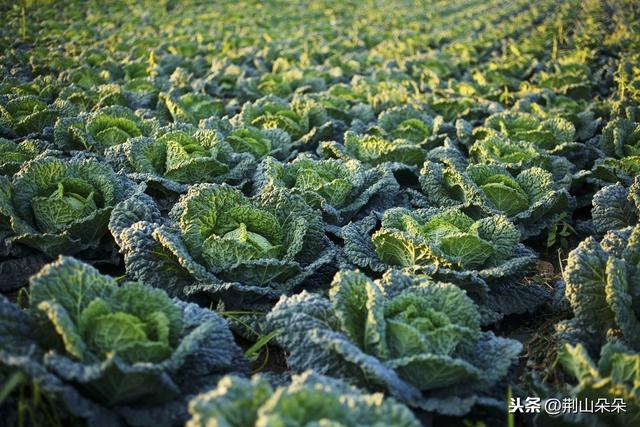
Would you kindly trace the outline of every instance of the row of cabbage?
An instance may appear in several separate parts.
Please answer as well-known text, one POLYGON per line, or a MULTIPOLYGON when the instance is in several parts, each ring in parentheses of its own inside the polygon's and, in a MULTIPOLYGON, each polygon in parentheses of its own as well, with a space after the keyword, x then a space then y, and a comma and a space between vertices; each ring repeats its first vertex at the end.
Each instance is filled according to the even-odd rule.
MULTIPOLYGON (((640 253, 640 135, 637 7, 630 2, 584 2, 439 2, 434 10, 375 5, 353 16, 352 5, 250 5, 264 16, 260 27, 232 5, 167 4, 148 10, 132 5, 71 4, 66 10, 7 8, 2 40, 8 47, 0 62, 0 289, 7 294, 22 288, 17 303, 0 296, 0 378, 9 385, 32 380, 65 426, 67 416, 96 425, 187 425, 299 425, 330 420, 338 425, 421 425, 433 415, 460 416, 504 410, 507 383, 515 384, 522 342, 493 333, 517 315, 551 309, 574 316, 556 326, 560 362, 572 379, 559 387, 533 381, 540 396, 623 397, 629 405, 628 413, 563 420, 570 424, 631 425, 638 415, 640 305, 638 301, 640 253), (266 336, 285 352, 287 373, 268 370, 250 379, 250 364, 238 343, 260 343, 266 336), (558 283, 538 283, 535 267, 561 245, 571 250, 558 283)), ((14 394, 5 401, 8 419, 22 416, 14 394)), ((517 393, 533 392, 522 383, 517 393)))

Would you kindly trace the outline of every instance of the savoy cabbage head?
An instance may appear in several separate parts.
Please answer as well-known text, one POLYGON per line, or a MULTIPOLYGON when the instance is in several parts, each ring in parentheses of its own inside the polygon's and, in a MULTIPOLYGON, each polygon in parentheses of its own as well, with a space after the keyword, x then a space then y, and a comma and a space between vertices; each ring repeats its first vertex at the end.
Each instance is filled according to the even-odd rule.
POLYGON ((591 212, 594 229, 598 233, 603 234, 610 230, 614 230, 636 225, 640 217, 640 177, 636 177, 632 184, 628 186, 618 183, 604 187, 593 196, 593 208, 591 212))
POLYGON ((560 117, 542 118, 529 113, 519 112, 500 112, 492 115, 485 120, 484 126, 474 129, 473 134, 475 140, 480 140, 497 135, 505 137, 514 142, 523 141, 531 144, 538 149, 549 155, 558 155, 566 158, 579 167, 585 167, 589 165, 596 152, 590 145, 576 141, 576 133, 574 125, 570 122, 560 117))
POLYGON ((383 271, 391 266, 399 267, 432 275, 443 280, 450 280, 464 286, 472 284, 486 290, 487 283, 505 278, 521 276, 536 259, 535 254, 520 243, 521 236, 517 228, 504 215, 492 215, 476 220, 456 208, 432 208, 412 210, 404 208, 392 208, 385 212, 378 229, 373 216, 345 226, 342 233, 345 240, 345 254, 350 262, 360 267, 365 267, 375 271, 383 271))
POLYGON ((276 128, 261 129, 250 126, 233 127, 223 133, 224 139, 232 148, 235 153, 247 153, 252 156, 255 160, 261 160, 268 156, 271 156, 280 160, 288 159, 295 151, 295 147, 288 133, 280 129, 276 128))
POLYGON ((337 427, 357 426, 368 427, 380 426, 417 427, 421 425, 408 408, 391 398, 385 398, 381 393, 367 394, 337 379, 326 377, 309 370, 302 374, 293 376, 291 384, 274 388, 262 376, 254 376, 251 380, 229 375, 219 381, 217 388, 199 395, 190 402, 189 410, 192 415, 186 427, 206 427, 214 425, 226 425, 238 427, 273 426, 279 425, 309 427, 321 425, 329 425, 337 427))
POLYGON ((603 426, 629 427, 637 425, 640 418, 640 393, 637 388, 640 381, 640 355, 619 342, 613 341, 604 345, 599 353, 599 359, 596 363, 582 344, 572 345, 566 344, 559 350, 558 359, 564 371, 574 380, 561 390, 563 398, 597 402, 603 399, 613 403, 615 399, 621 399, 625 406, 624 410, 615 412, 599 411, 592 413, 570 413, 562 415, 560 420, 542 412, 536 416, 536 426, 553 425, 559 425, 596 427, 603 426))
POLYGON ((135 181, 144 182, 150 187, 161 187, 169 191, 181 193, 186 191, 191 184, 211 182, 221 182, 238 183, 251 172, 251 167, 254 162, 252 157, 246 154, 236 154, 231 146, 216 132, 210 129, 199 129, 191 125, 182 124, 163 127, 157 130, 152 137, 138 137, 129 139, 124 143, 106 149, 105 155, 116 167, 126 173, 135 181))
POLYGON ((119 105, 113 105, 98 109, 88 114, 82 114, 78 116, 66 117, 61 118, 56 122, 54 132, 54 140, 57 147, 65 151, 82 150, 87 150, 101 154, 108 148, 121 144, 132 138, 143 136, 149 136, 157 126, 157 122, 149 119, 142 119, 135 115, 129 108, 119 105))
POLYGON ((293 141, 300 144, 312 143, 331 136, 332 124, 328 119, 326 111, 322 105, 310 98, 296 97, 289 103, 275 96, 267 96, 252 103, 246 103, 239 114, 234 119, 234 125, 250 126, 262 129, 279 129, 287 133, 293 141))
POLYGON ((159 98, 169 113, 170 116, 174 122, 181 122, 191 124, 197 126, 201 120, 213 117, 219 117, 224 115, 225 111, 223 102, 205 93, 200 93, 188 92, 183 94, 171 93, 160 93, 159 98))
POLYGON ((6 229, 10 231, 5 244, 21 244, 37 249, 52 257, 62 254, 73 254, 96 248, 100 245, 102 239, 108 232, 107 227, 112 210, 116 204, 136 194, 136 188, 131 181, 117 174, 107 165, 94 158, 82 156, 70 159, 60 159, 52 157, 43 157, 27 162, 13 178, 0 178, 0 219, 6 229))
POLYGON ((437 135, 441 122, 436 121, 424 112, 416 108, 408 106, 394 107, 384 111, 379 115, 377 121, 365 127, 361 121, 355 122, 352 126, 352 130, 361 133, 378 136, 393 141, 407 141, 413 144, 421 146, 426 149, 431 149, 438 145, 440 141, 437 135))
POLYGON ((392 271, 387 272, 380 281, 372 281, 361 272, 341 270, 334 278, 328 300, 318 295, 304 292, 295 296, 282 298, 267 317, 268 326, 278 331, 277 340, 288 353, 288 363, 296 371, 311 369, 324 374, 345 378, 355 384, 386 390, 394 397, 412 406, 447 414, 464 414, 476 403, 479 395, 487 391, 504 376, 522 348, 517 341, 496 337, 492 332, 482 332, 480 314, 476 306, 463 290, 452 284, 434 282, 424 277, 392 271))
POLYGON ((0 176, 11 176, 18 172, 22 165, 28 161, 40 156, 43 156, 49 145, 45 141, 28 139, 20 142, 16 142, 4 138, 0 138, 0 176))
POLYGON ((565 294, 573 310, 575 317, 560 326, 560 335, 574 342, 574 332, 583 331, 578 338, 595 349, 608 337, 615 336, 635 350, 640 350, 640 226, 636 225, 607 233, 600 242, 591 236, 582 242, 569 255, 564 272, 564 279, 566 283, 565 294))
POLYGON ((571 183, 571 176, 575 167, 570 161, 563 157, 549 153, 532 142, 512 140, 505 136, 496 134, 487 136, 474 142, 469 149, 469 156, 472 162, 481 164, 496 165, 507 168, 510 172, 516 174, 532 167, 538 167, 552 174, 555 180, 567 186, 571 183))
POLYGON ((541 119, 529 113, 517 112, 502 112, 493 115, 487 118, 484 123, 484 127, 475 130, 475 133, 480 137, 493 134, 502 134, 513 140, 531 142, 544 149, 552 151, 562 151, 562 144, 572 143, 575 138, 575 129, 571 123, 563 119, 558 118, 548 119, 541 119))
POLYGON ((287 188, 300 195, 313 207, 321 210, 326 221, 331 224, 343 225, 350 220, 366 214, 373 210, 382 211, 391 206, 396 197, 399 187, 390 170, 381 166, 370 168, 356 160, 340 160, 336 159, 316 160, 308 156, 300 156, 287 164, 270 157, 266 158, 258 168, 254 180, 255 189, 264 191, 271 187, 287 188))
POLYGON ((334 158, 346 160, 355 159, 370 165, 377 165, 389 162, 399 163, 410 166, 417 166, 423 163, 427 155, 427 151, 418 143, 405 139, 389 139, 385 136, 373 134, 365 134, 361 135, 351 131, 347 131, 344 135, 344 142, 341 144, 334 141, 327 141, 321 142, 318 148, 318 154, 324 158, 334 158))
POLYGON ((627 184, 631 182, 635 176, 640 175, 640 123, 630 120, 622 118, 615 118, 608 123, 603 130, 599 141, 600 147, 604 153, 603 157, 597 160, 593 168, 592 173, 593 177, 598 180, 607 183, 614 183, 620 181, 627 184))
POLYGON ((4 95, 0 97, 0 136, 11 138, 30 135, 42 135, 45 130, 52 128, 62 112, 54 106, 50 106, 45 102, 34 95, 8 96, 4 95))
POLYGON ((22 371, 40 383, 45 396, 62 404, 73 415, 86 419, 92 425, 171 426, 185 421, 187 400, 227 373, 245 374, 247 367, 241 349, 234 343, 232 335, 224 321, 211 311, 169 297, 164 291, 136 282, 118 283, 115 279, 101 274, 95 269, 72 258, 63 258, 43 268, 40 273, 32 277, 27 310, 22 312, 6 300, 1 301, 0 340, 4 340, 4 330, 22 342, 4 343, 0 354, 0 371, 22 371), (28 334, 19 331, 26 327, 34 332, 28 334))
POLYGON ((325 236, 321 213, 308 205, 302 197, 285 189, 275 188, 250 198, 226 184, 200 184, 192 186, 180 199, 169 214, 169 221, 163 224, 151 202, 135 204, 116 210, 112 219, 111 228, 124 254, 128 271, 134 276, 152 285, 167 289, 171 294, 180 296, 186 293, 205 293, 224 300, 232 305, 262 303, 291 291, 306 281, 310 284, 315 273, 334 259, 333 245, 325 236))
POLYGON ((469 165, 464 172, 453 166, 449 166, 427 161, 420 172, 419 178, 423 195, 418 199, 428 206, 441 207, 454 207, 467 210, 478 209, 489 214, 504 214, 517 226, 523 238, 536 236, 562 218, 571 214, 575 202, 567 190, 558 186, 549 172, 537 167, 526 169, 516 175, 512 175, 506 168, 496 165, 477 164, 469 165))

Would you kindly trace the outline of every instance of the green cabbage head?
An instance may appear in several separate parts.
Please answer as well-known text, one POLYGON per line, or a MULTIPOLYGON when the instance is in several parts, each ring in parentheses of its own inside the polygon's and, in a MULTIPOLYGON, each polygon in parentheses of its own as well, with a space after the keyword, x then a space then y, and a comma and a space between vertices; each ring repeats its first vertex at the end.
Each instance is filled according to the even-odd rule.
MULTIPOLYGON (((131 215, 125 209, 114 214, 113 230, 125 254, 128 271, 146 282, 180 295, 182 291, 204 292, 217 296, 230 295, 238 292, 275 297, 292 289, 314 274, 318 268, 330 262, 334 256, 332 246, 324 235, 324 227, 320 212, 310 207, 302 198, 283 189, 274 189, 250 198, 226 184, 203 184, 193 186, 180 199, 169 214, 168 224, 161 224, 144 221, 132 224, 120 223, 119 217, 126 219, 131 215)), ((149 206, 140 206, 141 211, 149 206)), ((229 296, 231 305, 234 300, 229 296)))
POLYGON ((195 398, 190 402, 189 409, 192 416, 186 427, 205 427, 215 425, 227 425, 237 427, 276 426, 299 426, 304 427, 323 426, 346 427, 350 426, 377 427, 389 426, 408 427, 419 427, 420 423, 407 407, 390 398, 385 398, 381 393, 367 394, 339 380, 308 371, 300 375, 294 375, 290 385, 273 388, 267 380, 255 375, 251 380, 233 376, 226 376, 221 380, 216 388, 195 398))
MULTIPOLYGON (((62 403, 71 414, 86 419, 89 425, 108 425, 171 426, 184 422, 187 417, 186 406, 189 396, 203 391, 226 373, 246 373, 247 365, 241 350, 235 343, 226 323, 213 312, 169 297, 164 291, 138 282, 119 283, 113 278, 100 274, 95 268, 69 257, 62 257, 57 261, 46 266, 30 280, 29 307, 22 319, 34 332, 22 343, 28 350, 28 357, 23 357, 19 346, 11 345, 8 351, 0 351, 0 372, 8 369, 21 370, 40 384, 43 395, 54 401, 62 403)), ((17 328, 8 315, 11 303, 1 300, 0 330, 17 328)))
POLYGON ((555 183, 552 174, 538 167, 526 169, 514 176, 503 166, 480 164, 470 165, 463 171, 453 166, 444 166, 427 160, 420 172, 419 180, 421 185, 423 198, 427 205, 441 207, 476 208, 488 213, 505 215, 513 221, 525 238, 538 235, 546 228, 552 226, 561 218, 569 215, 575 203, 569 192, 555 183))
POLYGON ((94 158, 74 158, 67 160, 45 157, 28 162, 11 180, 7 178, 0 180, 0 219, 12 233, 8 243, 20 243, 37 249, 52 257, 62 254, 74 254, 84 250, 97 248, 106 232, 113 206, 136 193, 132 182, 116 173, 107 165, 94 158))
POLYGON ((415 406, 446 413, 451 412, 464 413, 475 400, 475 393, 485 390, 505 374, 522 347, 517 341, 495 337, 491 332, 481 332, 479 310, 462 289, 452 284, 434 282, 427 278, 390 270, 379 281, 373 281, 361 272, 341 270, 334 278, 328 300, 318 295, 306 293, 282 298, 266 319, 270 327, 278 331, 277 340, 289 354, 288 364, 295 370, 313 369, 318 372, 349 379, 352 383, 373 385, 385 388, 394 396, 415 406), (447 407, 448 398, 459 399, 457 407, 447 407))
POLYGON ((369 167, 356 160, 346 160, 332 159, 318 160, 305 156, 300 156, 289 162, 280 162, 271 157, 266 158, 259 167, 254 178, 254 185, 260 190, 271 187, 287 188, 300 195, 312 206, 322 210, 325 221, 335 224, 343 224, 358 214, 362 215, 374 210, 383 210, 392 204, 399 188, 391 172, 383 167, 369 167))
POLYGON ((607 233, 601 241, 597 241, 594 237, 590 237, 579 244, 577 248, 570 252, 564 271, 564 279, 566 283, 565 294, 576 316, 568 322, 590 332, 588 341, 597 346, 601 345, 608 337, 615 336, 635 350, 640 350, 640 226, 636 225, 607 233))

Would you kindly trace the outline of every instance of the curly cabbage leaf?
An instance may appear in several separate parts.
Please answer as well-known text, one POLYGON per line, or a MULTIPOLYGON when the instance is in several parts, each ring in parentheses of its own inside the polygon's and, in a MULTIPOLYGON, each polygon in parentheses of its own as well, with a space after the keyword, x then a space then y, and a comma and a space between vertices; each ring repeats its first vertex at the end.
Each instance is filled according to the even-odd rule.
MULTIPOLYGON (((47 266, 31 279, 28 310, 21 315, 29 326, 38 332, 24 341, 22 349, 15 345, 4 348, 0 356, 0 369, 20 370, 43 384, 42 392, 64 405, 71 414, 84 418, 94 425, 172 426, 187 419, 186 405, 190 397, 204 390, 223 375, 231 373, 246 374, 247 365, 241 350, 235 343, 226 323, 211 311, 168 297, 164 291, 135 282, 117 283, 115 279, 102 275, 95 268, 71 258, 61 257, 58 261, 47 266)), ((2 315, 0 321, 3 328, 19 331, 20 327, 2 315)), ((0 313, 11 308, 10 302, 2 301, 0 313)))
POLYGON ((296 371, 310 369, 325 374, 345 378, 354 383, 386 389, 392 396, 412 406, 439 413, 462 415, 475 403, 479 393, 485 392, 504 376, 522 347, 517 341, 495 337, 492 332, 481 332, 480 315, 472 300, 459 288, 451 284, 433 282, 426 278, 393 271, 387 272, 380 281, 372 281, 361 272, 341 270, 334 278, 328 300, 320 296, 304 292, 292 297, 283 297, 267 317, 269 327, 279 331, 276 339, 288 353, 288 363, 296 371))
POLYGON ((356 388, 336 379, 317 374, 308 370, 300 375, 294 375, 290 385, 273 388, 266 379, 255 375, 251 380, 233 376, 225 376, 214 390, 199 395, 190 402, 189 409, 192 416, 186 427, 204 427, 212 425, 231 425, 239 427, 252 427, 262 425, 287 425, 304 426, 329 425, 338 427, 345 426, 368 426, 391 425, 401 427, 417 427, 421 425, 408 408, 391 398, 385 398, 381 393, 367 394, 356 388))

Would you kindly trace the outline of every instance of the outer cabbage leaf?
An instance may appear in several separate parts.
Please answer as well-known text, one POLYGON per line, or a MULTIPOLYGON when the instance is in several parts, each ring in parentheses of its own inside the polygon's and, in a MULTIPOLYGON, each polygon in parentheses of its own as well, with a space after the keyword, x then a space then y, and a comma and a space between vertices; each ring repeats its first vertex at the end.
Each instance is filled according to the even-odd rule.
POLYGON ((251 427, 261 425, 280 425, 313 426, 320 425, 343 426, 369 426, 390 425, 402 427, 417 427, 421 425, 409 409, 391 398, 386 398, 380 393, 368 394, 337 379, 326 377, 309 370, 299 375, 293 376, 291 385, 274 388, 261 376, 255 376, 250 380, 232 376, 226 376, 221 380, 216 388, 193 399, 190 403, 189 409, 192 416, 186 427, 205 427, 213 424, 243 427, 251 427))
POLYGON ((485 391, 503 377, 521 349, 521 345, 515 341, 495 337, 492 333, 483 333, 480 328, 480 315, 475 305, 461 289, 451 284, 433 282, 426 278, 389 270, 380 281, 372 281, 359 272, 341 270, 334 278, 329 300, 305 292, 292 297, 283 297, 266 319, 269 327, 279 331, 277 339, 289 354, 288 362, 296 372, 311 368, 321 373, 346 378, 355 384, 385 389, 394 397, 409 404, 426 410, 459 415, 464 414, 477 399, 477 394, 485 391))

